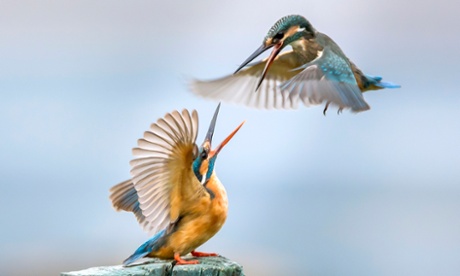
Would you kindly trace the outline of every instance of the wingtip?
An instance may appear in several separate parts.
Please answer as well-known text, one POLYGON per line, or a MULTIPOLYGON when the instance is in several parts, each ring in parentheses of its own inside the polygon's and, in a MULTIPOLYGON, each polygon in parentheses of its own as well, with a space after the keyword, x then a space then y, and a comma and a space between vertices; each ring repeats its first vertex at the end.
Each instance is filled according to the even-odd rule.
POLYGON ((351 109, 353 113, 357 113, 370 110, 371 109, 369 105, 365 106, 367 107, 357 108, 353 108, 351 109))
MULTIPOLYGON (((368 103, 364 101, 363 104, 352 107, 351 106, 351 110, 353 113, 357 113, 365 111, 372 109, 371 108, 369 104, 366 104, 368 103)), ((338 110, 344 109, 342 108, 338 110)))

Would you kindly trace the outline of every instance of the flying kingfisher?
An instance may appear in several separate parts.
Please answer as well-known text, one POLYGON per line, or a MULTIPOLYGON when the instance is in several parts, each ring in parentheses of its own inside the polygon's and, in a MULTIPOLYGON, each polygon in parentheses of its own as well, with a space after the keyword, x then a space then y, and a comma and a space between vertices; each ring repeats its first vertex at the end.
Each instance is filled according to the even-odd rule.
POLYGON ((308 20, 299 15, 289 15, 278 20, 270 29, 265 37, 261 46, 241 64, 234 74, 217 79, 208 81, 193 80, 190 84, 190 89, 196 94, 208 98, 244 104, 248 106, 260 108, 293 109, 297 108, 300 101, 306 106, 315 105, 325 102, 324 115, 330 104, 336 105, 339 112, 346 108, 350 108, 354 112, 366 111, 370 108, 362 96, 362 92, 386 88, 399 88, 399 85, 387 82, 383 82, 381 77, 366 75, 352 62, 345 55, 337 44, 326 35, 315 30, 308 20), (248 64, 262 53, 270 48, 274 48, 269 57, 261 61, 248 64), (292 50, 280 54, 281 50, 288 45, 292 45, 292 50))
POLYGON ((133 212, 144 230, 153 233, 153 237, 140 246, 123 264, 128 265, 143 257, 155 257, 163 259, 175 259, 177 264, 198 264, 199 260, 185 260, 180 257, 191 252, 194 257, 218 256, 214 253, 204 253, 194 251, 218 232, 226 220, 228 204, 226 190, 217 177, 214 168, 217 155, 242 126, 244 121, 215 149, 211 149, 212 138, 220 106, 220 102, 213 117, 203 144, 199 148, 195 143, 198 131, 198 113, 194 110, 190 112, 184 109, 182 112, 174 111, 157 120, 138 142, 138 147, 133 149, 134 159, 130 162, 132 179, 123 182, 111 188, 110 198, 115 209, 133 212))

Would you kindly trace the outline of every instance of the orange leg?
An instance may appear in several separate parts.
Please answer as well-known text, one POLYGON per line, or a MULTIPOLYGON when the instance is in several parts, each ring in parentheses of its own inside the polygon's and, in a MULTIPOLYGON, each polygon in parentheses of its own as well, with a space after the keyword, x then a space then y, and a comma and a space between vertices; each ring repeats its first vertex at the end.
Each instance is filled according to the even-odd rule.
POLYGON ((206 257, 215 256, 219 256, 219 254, 215 253, 205 253, 196 251, 192 250, 194 251, 191 251, 192 256, 197 257, 206 257))
POLYGON ((192 260, 188 261, 181 258, 179 253, 175 253, 174 256, 175 261, 176 259, 176 265, 184 265, 199 264, 199 261, 197 260, 192 260))

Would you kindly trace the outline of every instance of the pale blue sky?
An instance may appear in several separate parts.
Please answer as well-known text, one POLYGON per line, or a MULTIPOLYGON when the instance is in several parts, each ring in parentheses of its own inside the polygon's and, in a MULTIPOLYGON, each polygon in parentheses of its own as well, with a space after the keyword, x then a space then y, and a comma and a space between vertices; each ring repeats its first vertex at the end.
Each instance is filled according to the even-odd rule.
POLYGON ((191 77, 206 79, 229 74, 257 48, 271 25, 282 16, 295 13, 305 15, 317 30, 327 33, 363 71, 402 85, 401 89, 369 92, 364 95, 372 110, 358 114, 346 111, 338 117, 332 109, 325 118, 321 107, 301 108, 296 111, 261 111, 223 103, 215 135, 216 141, 222 139, 244 119, 247 123, 220 155, 215 168, 229 195, 230 207, 228 219, 220 233, 201 248, 205 251, 215 251, 242 264, 248 275, 300 275, 302 270, 317 275, 456 275, 460 269, 460 108, 457 75, 460 62, 458 20, 460 2, 452 1, 252 1, 209 2, 205 1, 0 1, 0 137, 0 211, 2 221, 0 240, 0 275, 47 275, 94 266, 118 264, 148 238, 131 214, 114 212, 108 199, 108 188, 129 177, 131 149, 149 124, 173 109, 197 109, 201 119, 200 142, 217 103, 194 97, 186 88, 186 80, 191 77))

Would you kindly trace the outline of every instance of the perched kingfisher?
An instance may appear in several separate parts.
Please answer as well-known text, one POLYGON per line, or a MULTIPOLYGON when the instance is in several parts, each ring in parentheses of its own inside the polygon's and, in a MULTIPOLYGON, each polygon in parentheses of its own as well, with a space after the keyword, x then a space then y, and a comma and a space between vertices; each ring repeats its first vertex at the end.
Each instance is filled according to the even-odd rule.
POLYGON ((180 257, 191 252, 194 257, 217 256, 217 254, 194 251, 218 232, 226 220, 228 204, 226 190, 217 177, 214 168, 216 159, 219 153, 241 127, 243 122, 218 146, 213 151, 211 147, 212 139, 220 106, 220 102, 213 117, 203 144, 199 148, 195 143, 198 131, 198 113, 194 110, 190 112, 184 109, 182 113, 175 111, 169 113, 151 125, 150 129, 144 133, 144 137, 138 140, 138 147, 133 149, 134 159, 130 162, 132 179, 123 182, 111 188, 110 198, 115 209, 133 212, 143 229, 153 233, 153 237, 140 246, 123 264, 128 265, 143 257, 155 257, 163 259, 175 259, 177 264, 198 264, 199 260, 185 260, 180 257))
POLYGON ((337 105, 339 112, 346 108, 350 108, 354 112, 366 111, 370 108, 362 96, 362 92, 386 88, 397 88, 401 86, 387 82, 383 82, 381 77, 366 75, 352 62, 345 55, 337 44, 326 35, 315 30, 308 20, 299 15, 289 15, 278 20, 270 29, 265 37, 261 46, 241 64, 234 74, 210 81, 193 80, 190 85, 191 90, 196 94, 205 97, 231 102, 240 103, 250 106, 260 108, 292 109, 297 108, 300 101, 306 106, 315 105, 327 102, 323 112, 325 114, 329 104, 337 105), (261 61, 249 64, 254 59, 270 48, 274 48, 268 58, 261 61), (292 45, 292 50, 279 54, 286 45, 292 45))

